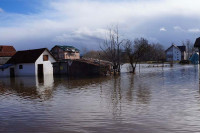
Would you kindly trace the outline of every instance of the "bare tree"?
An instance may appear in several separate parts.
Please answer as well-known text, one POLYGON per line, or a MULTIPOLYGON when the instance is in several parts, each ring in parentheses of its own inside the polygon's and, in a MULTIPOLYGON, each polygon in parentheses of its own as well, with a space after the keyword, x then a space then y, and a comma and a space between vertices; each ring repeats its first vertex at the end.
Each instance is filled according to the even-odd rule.
POLYGON ((123 42, 123 40, 120 40, 120 38, 118 30, 118 26, 117 26, 113 28, 109 28, 108 32, 108 36, 107 34, 105 41, 104 39, 103 45, 100 46, 100 47, 104 54, 106 60, 111 61, 113 65, 114 74, 115 76, 117 71, 118 72, 120 73, 120 65, 122 64, 121 60, 121 56, 120 56, 122 51, 121 46, 123 42))
POLYGON ((186 46, 187 54, 187 59, 189 59, 191 55, 195 52, 195 49, 192 42, 189 40, 185 40, 187 41, 182 41, 182 45, 185 46, 186 46))
POLYGON ((150 47, 149 43, 148 45, 148 40, 147 40, 143 38, 138 39, 138 38, 134 40, 134 43, 129 40, 126 41, 125 48, 126 53, 128 57, 128 60, 132 68, 132 71, 129 72, 134 73, 135 73, 135 70, 138 63, 141 59, 144 55, 145 56, 148 51, 148 50, 150 47))
POLYGON ((87 52, 83 55, 83 58, 87 58, 98 59, 104 59, 102 58, 103 56, 103 52, 101 51, 91 50, 87 52), (101 58, 101 56, 102 56, 102 57, 101 58))
POLYGON ((154 43, 151 45, 151 49, 153 50, 150 50, 151 52, 152 57, 151 60, 159 62, 159 61, 163 61, 165 58, 165 51, 163 45, 162 45, 158 43, 154 43))
POLYGON ((135 69, 135 64, 134 66, 135 61, 134 54, 134 45, 132 41, 128 40, 127 40, 124 46, 126 54, 127 54, 128 61, 131 66, 131 69, 133 70, 129 71, 134 73, 135 69))

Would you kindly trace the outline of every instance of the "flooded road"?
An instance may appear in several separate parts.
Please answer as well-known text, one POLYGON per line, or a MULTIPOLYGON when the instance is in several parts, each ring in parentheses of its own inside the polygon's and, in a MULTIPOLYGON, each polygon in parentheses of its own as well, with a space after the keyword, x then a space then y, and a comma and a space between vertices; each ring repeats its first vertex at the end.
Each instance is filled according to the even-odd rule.
POLYGON ((200 133, 200 104, 199 81, 199 70, 198 66, 189 65, 183 66, 177 65, 172 68, 168 67, 164 68, 145 68, 141 67, 140 72, 135 75, 123 72, 119 77, 102 77, 75 79, 69 79, 62 77, 55 77, 47 76, 43 80, 32 77, 20 77, 14 79, 6 78, 0 79, 0 132, 29 132, 72 133, 122 133, 120 132, 130 133, 200 133))

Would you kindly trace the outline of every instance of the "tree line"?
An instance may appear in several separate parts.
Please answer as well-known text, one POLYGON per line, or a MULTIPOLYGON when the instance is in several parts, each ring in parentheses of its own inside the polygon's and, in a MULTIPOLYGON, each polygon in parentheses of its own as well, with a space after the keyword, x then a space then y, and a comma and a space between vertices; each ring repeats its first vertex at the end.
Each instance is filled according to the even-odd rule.
MULTIPOLYGON (((135 38, 134 40, 126 39, 122 39, 118 32, 118 28, 117 26, 109 29, 105 39, 103 43, 100 46, 100 50, 96 51, 95 50, 86 52, 83 57, 86 58, 92 58, 105 60, 109 61, 113 64, 113 68, 114 74, 119 73, 120 73, 121 65, 125 63, 129 63, 131 67, 130 73, 135 73, 135 71, 136 67, 139 62, 153 61, 158 62, 164 62, 165 60, 165 51, 164 46, 158 43, 150 43, 147 39, 143 38, 135 38)), ((181 44, 186 46, 189 52, 193 52, 193 48, 190 41, 186 41, 181 44)))

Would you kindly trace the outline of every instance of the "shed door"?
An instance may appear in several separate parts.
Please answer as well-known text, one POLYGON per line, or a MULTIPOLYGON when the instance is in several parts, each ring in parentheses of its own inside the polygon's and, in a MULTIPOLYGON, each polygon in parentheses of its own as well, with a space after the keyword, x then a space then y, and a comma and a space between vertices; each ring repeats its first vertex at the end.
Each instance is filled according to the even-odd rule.
POLYGON ((38 64, 38 76, 41 77, 43 76, 43 64, 38 64))
POLYGON ((10 77, 15 77, 15 72, 14 68, 10 68, 10 77))

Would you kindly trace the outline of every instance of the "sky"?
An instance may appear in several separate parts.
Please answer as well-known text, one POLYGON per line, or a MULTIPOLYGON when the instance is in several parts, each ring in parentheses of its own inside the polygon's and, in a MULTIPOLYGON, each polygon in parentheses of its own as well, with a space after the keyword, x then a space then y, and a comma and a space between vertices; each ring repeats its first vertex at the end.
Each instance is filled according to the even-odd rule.
POLYGON ((194 42, 196 38, 200 36, 200 7, 199 9, 200 1, 198 0, 0 0, 0 45, 13 45, 18 50, 25 50, 45 47, 50 49, 55 45, 72 45, 80 49, 97 50, 103 42, 107 34, 108 29, 114 25, 118 25, 120 37, 122 39, 128 39, 133 40, 142 37, 148 39, 150 43, 160 43, 166 48, 170 46, 173 42, 177 45, 182 45, 182 42, 188 39, 194 42))

